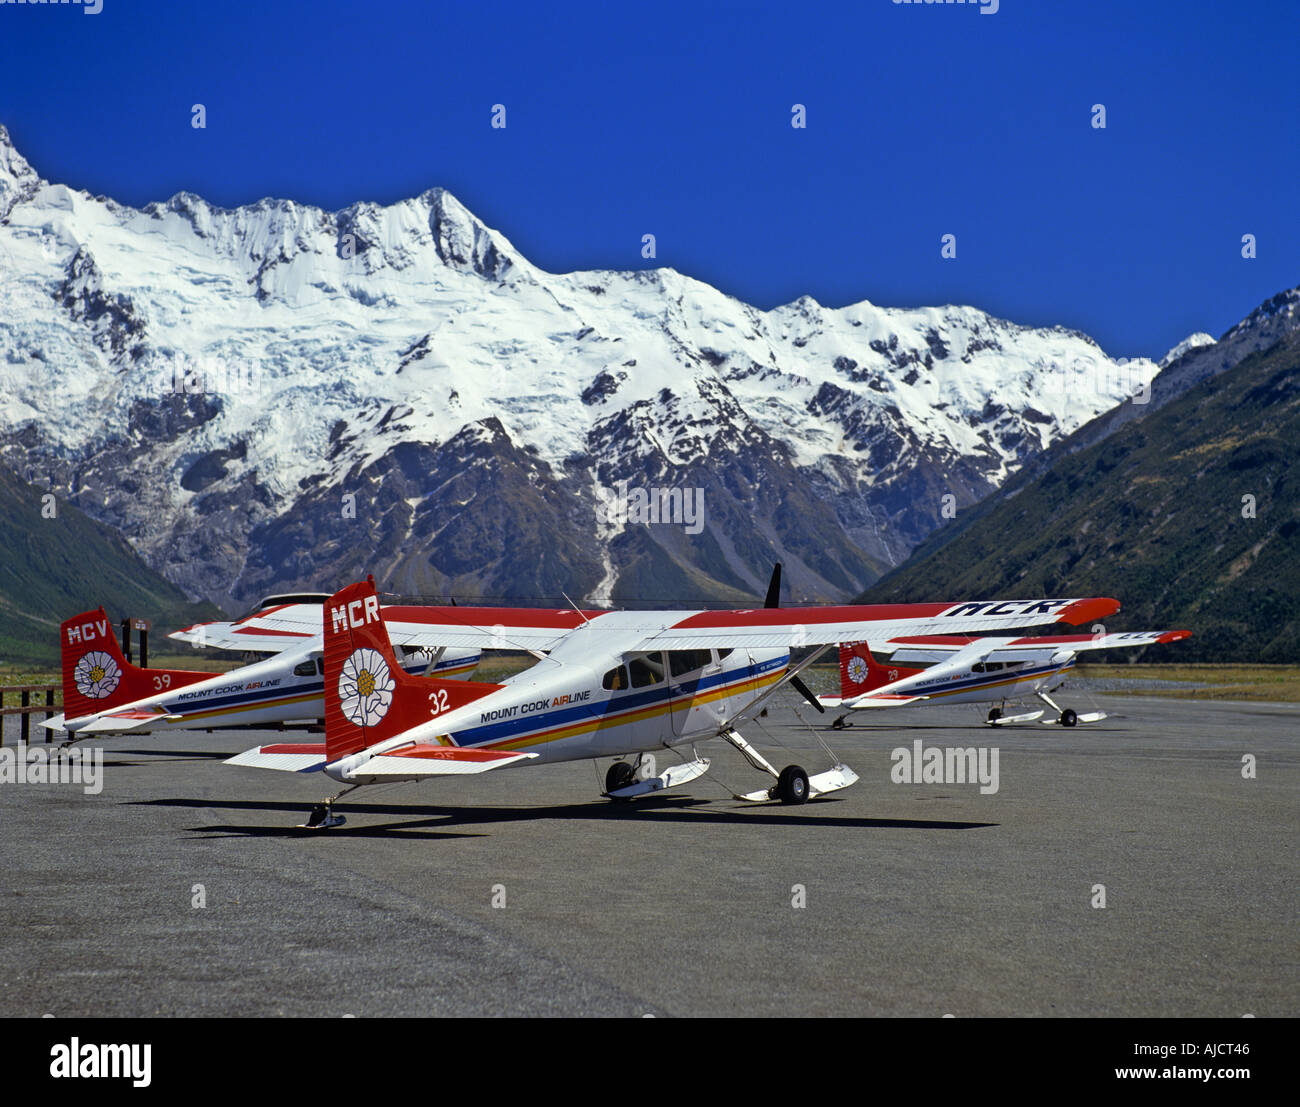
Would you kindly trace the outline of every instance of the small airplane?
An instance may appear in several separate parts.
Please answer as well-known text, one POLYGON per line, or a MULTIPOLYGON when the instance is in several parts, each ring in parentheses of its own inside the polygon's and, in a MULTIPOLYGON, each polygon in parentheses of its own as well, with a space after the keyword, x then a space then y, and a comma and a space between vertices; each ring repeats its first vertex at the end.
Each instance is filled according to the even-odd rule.
POLYGON ((845 727, 848 712, 925 703, 992 703, 985 722, 994 726, 1036 721, 1044 714, 1043 709, 1007 717, 1006 702, 1030 691, 1057 714, 1043 723, 1070 727, 1107 718, 1104 712, 1083 713, 1059 706, 1049 695, 1073 666, 1079 653, 1093 650, 1127 648, 1180 641, 1192 635, 1186 630, 1037 637, 908 636, 882 642, 877 651, 891 658, 887 666, 877 661, 865 640, 840 644, 840 696, 818 696, 824 706, 844 710, 831 724, 836 730, 845 727), (906 663, 932 663, 922 668, 906 667, 906 663))
MULTIPOLYGON (((271 654, 266 659, 226 672, 141 668, 125 660, 108 617, 102 607, 64 620, 60 632, 64 713, 43 722, 45 728, 67 732, 67 743, 92 736, 229 727, 263 727, 297 720, 316 722, 324 717, 323 649, 319 637, 270 636, 258 641, 257 652, 271 654)), ((467 677, 477 667, 479 651, 445 651, 433 653, 416 648, 402 659, 405 672, 449 678, 467 677)), ((318 620, 323 599, 313 605, 318 620)), ((203 628, 194 627, 195 641, 203 628)))
MULTIPOLYGON (((767 789, 734 796, 742 800, 795 804, 852 785, 858 776, 843 763, 812 776, 796 763, 777 770, 735 728, 833 644, 875 633, 885 638, 955 629, 992 630, 1056 623, 1082 624, 1117 611, 1118 602, 1108 598, 777 608, 780 566, 776 568, 765 608, 749 610, 617 611, 462 607, 381 609, 372 578, 346 586, 324 604, 325 742, 258 746, 229 760, 227 764, 304 773, 321 772, 346 788, 316 806, 304 826, 315 829, 341 825, 333 804, 353 789, 369 784, 482 772, 518 765, 637 755, 636 765, 619 759, 606 772, 604 796, 619 801, 687 783, 708 771, 711 763, 696 752, 694 743, 721 737, 776 783, 767 789), (408 643, 437 647, 528 649, 539 661, 500 683, 411 679, 396 663, 389 637, 399 635, 408 643), (657 773, 650 753, 690 745, 692 757, 657 773), (789 651, 798 645, 812 648, 793 666, 789 651)), ((273 631, 312 629, 282 610, 253 619, 259 629, 273 631)), ((795 683, 815 706, 815 697, 795 683)))

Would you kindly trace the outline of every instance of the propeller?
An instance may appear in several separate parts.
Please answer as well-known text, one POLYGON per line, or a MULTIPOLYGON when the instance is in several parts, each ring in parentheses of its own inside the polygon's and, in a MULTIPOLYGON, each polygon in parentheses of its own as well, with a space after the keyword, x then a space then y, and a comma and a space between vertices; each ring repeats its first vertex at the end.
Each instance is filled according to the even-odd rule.
MULTIPOLYGON (((782 565, 778 562, 774 566, 765 601, 764 607, 771 609, 779 608, 782 565)), ((789 682, 819 713, 825 713, 826 709, 819 701, 798 675, 791 677, 789 682)))

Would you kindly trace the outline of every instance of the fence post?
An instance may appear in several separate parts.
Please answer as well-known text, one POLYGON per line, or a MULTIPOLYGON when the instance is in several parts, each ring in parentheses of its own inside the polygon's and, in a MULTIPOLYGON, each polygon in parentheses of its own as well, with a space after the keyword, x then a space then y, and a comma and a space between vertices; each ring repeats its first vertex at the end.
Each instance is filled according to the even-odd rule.
POLYGON ((132 663, 131 630, 131 621, 129 617, 122 620, 122 651, 127 663, 132 663))
MULTIPOLYGON (((21 736, 20 740, 23 745, 27 744, 29 739, 30 723, 30 715, 26 710, 21 714, 20 733, 21 736)), ((21 692, 21 705, 24 709, 30 706, 30 693, 25 687, 21 692)))
MULTIPOLYGON (((45 695, 45 702, 46 706, 45 719, 47 721, 53 717, 55 713, 53 709, 54 699, 54 692, 52 688, 47 688, 45 695)), ((46 743, 52 742, 54 733, 53 728, 44 728, 46 732, 46 743)))

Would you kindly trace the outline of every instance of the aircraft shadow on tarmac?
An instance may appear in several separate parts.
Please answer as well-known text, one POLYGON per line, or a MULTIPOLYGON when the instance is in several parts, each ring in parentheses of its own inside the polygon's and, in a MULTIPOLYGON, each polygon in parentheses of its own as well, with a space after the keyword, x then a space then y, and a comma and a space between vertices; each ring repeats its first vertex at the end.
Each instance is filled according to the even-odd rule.
POLYGON ((106 759, 103 763, 104 768, 143 768, 171 762, 191 762, 199 760, 224 761, 233 755, 228 753, 186 750, 170 750, 152 749, 148 750, 130 749, 113 749, 105 751, 106 759), (145 755, 149 755, 149 760, 134 761, 120 760, 108 760, 107 755, 145 755))
MULTIPOLYGON (((617 804, 600 801, 590 803, 529 807, 485 806, 464 808, 364 803, 339 803, 338 813, 350 816, 375 815, 400 817, 402 821, 394 824, 343 826, 325 832, 305 830, 296 826, 249 826, 227 825, 195 826, 187 829, 205 836, 277 837, 319 834, 361 837, 469 837, 482 835, 446 833, 456 827, 468 828, 547 820, 607 822, 683 822, 725 825, 757 825, 873 829, 963 830, 996 827, 997 823, 944 820, 880 819, 801 814, 761 807, 718 809, 715 801, 690 797, 666 797, 658 801, 617 804)), ((301 803, 176 798, 134 801, 133 805, 274 812, 305 816, 309 805, 301 803)), ((833 799, 812 800, 808 807, 819 808, 844 801, 833 799)))

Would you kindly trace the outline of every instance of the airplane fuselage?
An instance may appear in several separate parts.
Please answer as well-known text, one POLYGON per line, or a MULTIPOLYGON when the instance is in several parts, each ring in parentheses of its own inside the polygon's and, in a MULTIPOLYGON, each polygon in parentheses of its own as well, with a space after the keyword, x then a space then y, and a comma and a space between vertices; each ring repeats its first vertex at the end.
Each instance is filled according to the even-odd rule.
MULTIPOLYGON (((475 749, 528 752, 537 755, 518 764, 542 764, 649 752, 714 736, 734 712, 779 679, 790 662, 787 649, 682 650, 632 653, 602 651, 605 660, 593 660, 589 643, 580 648, 567 641, 534 666, 505 680, 498 690, 367 749, 324 766, 327 776, 351 783, 365 782, 364 761, 420 741, 475 749)), ((638 630, 628 638, 639 641, 643 632, 638 630)))
POLYGON ((938 664, 920 673, 893 682, 851 701, 844 701, 842 707, 851 710, 879 695, 923 697, 903 706, 939 702, 954 703, 994 703, 1051 687, 1060 676, 1075 666, 1075 656, 1070 656, 1067 660, 1015 661, 1002 663, 979 661, 960 665, 938 664))
MULTIPOLYGON (((304 645, 211 678, 174 689, 166 687, 167 674, 161 670, 153 677, 159 693, 97 713, 73 719, 51 720, 74 736, 94 721, 108 721, 124 713, 153 715, 146 725, 127 728, 136 733, 190 730, 204 727, 263 726, 298 720, 316 720, 323 717, 324 679, 319 646, 304 645)), ((444 654, 430 675, 447 678, 468 675, 477 665, 478 654, 461 652, 444 654)), ((402 663, 411 675, 424 675, 430 659, 417 652, 402 663)), ((110 737, 113 731, 96 729, 95 733, 110 737)))

